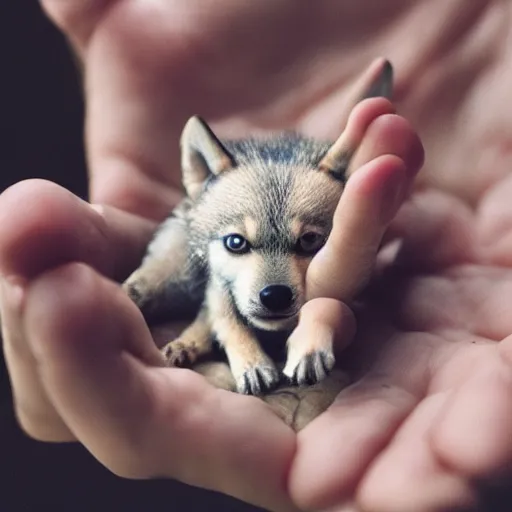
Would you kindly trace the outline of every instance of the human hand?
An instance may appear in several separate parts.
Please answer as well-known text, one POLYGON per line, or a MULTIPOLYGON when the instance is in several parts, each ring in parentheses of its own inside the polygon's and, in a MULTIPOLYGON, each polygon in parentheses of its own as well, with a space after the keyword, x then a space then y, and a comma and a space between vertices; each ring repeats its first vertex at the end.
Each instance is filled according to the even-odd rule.
MULTIPOLYGON (((462 12, 461 33, 443 34, 452 41, 454 52, 440 43, 438 59, 425 63, 417 91, 409 90, 401 108, 419 129, 427 149, 427 160, 418 193, 402 208, 385 236, 402 238, 401 246, 380 255, 379 272, 356 309, 359 330, 355 345, 345 353, 344 366, 356 382, 341 392, 330 409, 298 435, 298 448, 290 479, 290 493, 304 509, 347 511, 427 511, 488 509, 483 500, 485 487, 509 480, 512 455, 510 432, 512 425, 510 362, 512 326, 508 320, 509 282, 512 249, 509 231, 512 210, 509 204, 512 121, 504 109, 512 80, 510 58, 493 59, 503 51, 509 28, 503 20, 505 6, 483 1, 462 12)), ((336 297, 331 270, 340 271, 335 262, 325 270, 319 286, 327 297, 336 297)), ((425 24, 434 7, 430 13, 419 8, 425 24)), ((458 2, 446 3, 447 10, 458 2)))
MULTIPOLYGON (((2 322, 6 359, 12 380, 17 414, 21 424, 30 435, 43 440, 79 440, 101 461, 114 472, 129 477, 165 476, 228 493, 273 510, 293 510, 286 488, 286 479, 295 448, 295 435, 281 419, 279 412, 290 413, 290 405, 267 396, 271 409, 262 401, 211 387, 198 374, 184 370, 162 368, 162 360, 140 313, 118 285, 111 281, 138 249, 148 227, 139 219, 109 208, 100 215, 97 210, 57 186, 39 181, 30 181, 13 187, 1 195, 0 220, 5 227, 0 240, 0 267, 3 277, 2 302, 2 322)), ((405 183, 411 181, 421 159, 409 157, 409 147, 419 144, 412 130, 403 119, 393 116, 379 128, 377 121, 386 116, 378 116, 372 137, 389 137, 400 132, 406 143, 388 144, 398 155, 371 162, 357 171, 364 179, 352 181, 346 192, 355 196, 354 205, 377 202, 387 180, 395 175, 405 183), (362 182, 368 191, 359 198, 362 182)), ((351 312, 338 302, 341 338, 350 338, 353 333, 351 312)), ((362 105, 354 114, 356 126, 378 107, 389 102, 378 99, 362 105)), ((399 208, 397 200, 386 208, 399 208)))
MULTIPOLYGON (((3 210, 9 220, 19 199, 29 200, 33 207, 16 227, 17 233, 7 230, 2 244, 2 273, 19 276, 25 285, 25 305, 22 323, 13 292, 4 295, 2 316, 6 333, 11 333, 6 340, 20 420, 27 430, 38 437, 63 439, 77 436, 112 469, 138 476, 157 471, 160 462, 161 473, 215 488, 275 509, 290 505, 282 484, 293 457, 295 436, 252 399, 205 391, 205 382, 186 372, 179 373, 179 379, 169 383, 170 374, 166 371, 165 383, 165 393, 157 394, 171 411, 174 426, 189 426, 188 420, 198 421, 186 436, 179 436, 179 449, 187 450, 187 457, 175 457, 170 419, 148 415, 141 421, 144 399, 124 386, 133 376, 113 353, 125 350, 152 364, 154 360, 150 341, 126 303, 118 305, 115 289, 89 268, 62 268, 50 273, 40 273, 67 261, 83 261, 104 275, 123 274, 123 262, 128 267, 138 257, 152 230, 152 224, 108 208, 103 220, 83 205, 52 187, 43 190, 41 184, 26 184, 10 191, 10 202, 4 194, 3 210), (195 397, 210 408, 203 408, 204 414, 213 411, 207 426, 212 429, 212 419, 226 396, 231 401, 225 412, 236 411, 235 418, 228 414, 218 420, 211 443, 200 455, 200 465, 208 475, 197 471, 198 453, 206 447, 196 444, 206 420, 190 414, 198 409, 195 397), (32 301, 52 308, 43 314, 48 330, 27 328, 31 293, 38 290, 43 301, 32 301), (72 304, 70 292, 80 290, 72 284, 89 272, 92 291, 83 288, 77 304, 72 304), (105 367, 92 369, 86 362, 94 355, 94 348, 101 349, 98 356, 110 346, 112 358, 94 357, 95 361, 105 360, 105 367), (48 352, 36 351, 40 371, 35 370, 31 339, 38 346, 55 350, 49 360, 59 362, 48 369, 48 352), (130 333, 110 334, 104 325, 114 325, 117 317, 130 333), (60 290, 66 308, 51 301, 48 288, 60 290), (155 449, 132 440, 144 441, 150 429, 160 457, 155 457, 155 449), (92 415, 111 424, 105 430, 100 422, 91 426, 87 421, 92 415), (247 445, 248 438, 254 451, 237 453, 234 447, 247 445), (154 421, 166 427, 166 437, 158 436, 154 421), (114 309, 107 320, 101 304, 107 304, 114 309), (240 407, 231 400, 251 400, 250 406, 240 407), (50 210, 53 216, 43 221, 37 215, 50 210), (102 385, 100 390, 89 385, 97 379, 102 385), (55 382, 56 374, 65 369, 59 384, 55 382), (56 241, 69 243, 68 248, 57 247, 56 241), (77 412, 77 397, 84 397, 77 412), (124 412, 128 420, 118 423, 124 412), (96 333, 98 344, 90 344, 96 333), (71 320, 69 325, 62 325, 62 320, 71 320), (227 437, 236 434, 235 442, 227 437)), ((86 13, 75 12, 75 24, 66 26, 87 61, 89 110, 88 145, 91 167, 91 199, 159 221, 172 203, 172 176, 164 172, 176 158, 171 143, 190 107, 199 108, 205 90, 221 95, 213 72, 203 77, 197 91, 181 94, 186 85, 190 86, 190 74, 201 77, 187 59, 175 61, 164 57, 164 49, 172 54, 176 46, 154 32, 149 43, 161 48, 160 53, 147 52, 155 58, 153 62, 140 62, 133 46, 126 44, 143 26, 154 28, 152 24, 133 24, 134 15, 123 16, 123 1, 102 17, 99 9, 109 2, 87 2, 92 8, 86 13), (122 116, 109 123, 105 112, 117 112, 122 116), (182 73, 171 73, 160 66, 167 61, 174 72, 181 67, 182 73), (172 105, 180 96, 180 106, 172 105)), ((329 77, 333 84, 331 97, 321 97, 318 88, 329 75, 311 72, 306 55, 298 69, 310 80, 297 80, 302 75, 292 74, 285 80, 279 72, 275 81, 259 88, 255 78, 265 75, 263 59, 252 64, 255 73, 230 76, 243 90, 244 83, 255 86, 257 106, 244 102, 242 98, 227 94, 222 102, 204 98, 204 107, 210 101, 220 112, 205 111, 207 116, 219 118, 218 125, 228 136, 230 129, 237 132, 257 128, 296 126, 317 136, 336 136, 342 123, 338 118, 327 124, 325 110, 331 111, 345 92, 344 76, 329 77), (301 89, 291 86, 297 81, 301 89)), ((330 59, 329 44, 325 43, 323 57, 317 61, 323 70, 350 69, 350 59, 335 68, 330 65, 338 55, 330 59)), ((297 500, 315 499, 296 491, 301 466, 293 464, 291 485, 292 497, 297 500)), ((216 36, 215 25, 207 24, 213 30, 199 35, 199 49, 216 36)), ((54 2, 54 9, 75 9, 84 4, 54 2)), ((304 448, 305 430, 299 441, 298 463, 304 448)), ((129 9, 150 9, 134 2, 125 2, 129 9)), ((236 60, 226 58, 225 66, 240 69, 236 60)), ((292 8, 296 24, 304 18, 304 14, 292 8)), ((375 129, 378 136, 371 146, 379 147, 382 131, 375 129)), ((244 10, 241 20, 255 20, 244 10)), ((313 41, 309 51, 319 50, 318 42, 313 41)), ((192 9, 193 16, 208 16, 207 10, 199 14, 192 9)), ((170 3, 162 4, 174 9, 184 8, 170 3)), ((380 146, 382 154, 388 153, 387 144, 380 146)), ((388 54, 400 69, 391 49, 388 54)), ((222 29, 223 20, 221 15, 217 21, 222 29)), ((294 49, 300 54, 305 48, 299 47, 294 49)))

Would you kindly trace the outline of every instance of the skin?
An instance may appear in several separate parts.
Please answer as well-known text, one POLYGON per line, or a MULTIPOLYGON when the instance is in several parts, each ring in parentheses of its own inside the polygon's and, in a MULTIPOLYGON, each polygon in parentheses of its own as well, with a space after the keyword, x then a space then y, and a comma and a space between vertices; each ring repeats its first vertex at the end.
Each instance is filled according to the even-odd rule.
MULTIPOLYGON (((338 512, 435 512, 476 507, 482 483, 509 477, 512 460, 512 316, 510 175, 512 127, 508 106, 512 75, 508 2, 439 0, 427 2, 388 2, 366 11, 366 4, 325 0, 313 9, 293 1, 246 3, 230 0, 199 2, 116 0, 46 0, 42 6, 76 46, 86 69, 87 137, 92 202, 103 205, 98 211, 55 185, 39 181, 20 183, 0 196, 0 272, 3 277, 1 308, 5 350, 20 425, 33 437, 48 441, 79 440, 108 468, 123 476, 141 478, 162 475, 225 492, 275 511, 328 509, 338 512), (385 53, 397 70, 396 114, 375 115, 355 159, 357 171, 338 208, 335 233, 313 264, 308 280, 312 298, 303 324, 312 326, 321 308, 353 328, 348 302, 354 294, 353 276, 369 277, 380 241, 404 237, 398 256, 379 255, 376 274, 356 311, 359 332, 344 361, 357 382, 340 393, 333 406, 296 435, 262 401, 213 388, 192 371, 161 369, 159 355, 139 313, 115 283, 133 269, 155 225, 175 200, 178 171, 177 140, 185 119, 196 111, 209 118, 220 135, 294 126, 311 135, 336 138, 349 115, 344 100, 352 80, 375 55, 385 53), (419 132, 428 154, 420 189, 401 207, 424 155, 414 129, 419 132)), ((372 105, 367 103, 359 115, 372 115, 372 105)))

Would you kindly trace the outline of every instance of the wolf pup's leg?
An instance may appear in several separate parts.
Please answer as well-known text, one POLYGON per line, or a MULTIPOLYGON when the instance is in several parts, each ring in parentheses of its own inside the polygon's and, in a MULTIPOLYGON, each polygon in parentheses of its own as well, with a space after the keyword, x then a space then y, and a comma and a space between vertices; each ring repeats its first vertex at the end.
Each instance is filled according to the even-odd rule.
POLYGON ((212 329, 226 353, 231 371, 234 377, 238 392, 243 394, 260 395, 276 387, 280 379, 279 373, 274 363, 262 349, 253 333, 240 321, 232 304, 226 292, 213 287, 208 290, 207 297, 210 316, 212 324, 212 329))
POLYGON ((169 366, 191 366, 201 357, 211 352, 212 346, 211 335, 212 337, 211 326, 208 313, 203 306, 192 324, 184 330, 178 338, 168 343, 162 348, 162 352, 169 366))
POLYGON ((238 322, 234 316, 228 316, 217 320, 213 324, 213 329, 225 351, 235 380, 238 392, 243 394, 260 395, 275 388, 279 382, 279 373, 273 361, 264 353, 255 337, 248 328, 238 322))
POLYGON ((305 329, 299 325, 290 335, 287 342, 288 349, 286 365, 283 370, 283 374, 294 384, 300 386, 312 385, 320 381, 328 375, 335 365, 334 344, 334 330, 326 326, 316 324, 314 329, 305 329))
POLYGON ((165 320, 169 321, 187 316, 193 318, 200 306, 204 291, 201 287, 201 278, 193 269, 189 260, 187 235, 184 223, 179 219, 171 217, 161 225, 150 244, 140 267, 131 274, 123 284, 123 288, 142 312, 147 321, 165 320))

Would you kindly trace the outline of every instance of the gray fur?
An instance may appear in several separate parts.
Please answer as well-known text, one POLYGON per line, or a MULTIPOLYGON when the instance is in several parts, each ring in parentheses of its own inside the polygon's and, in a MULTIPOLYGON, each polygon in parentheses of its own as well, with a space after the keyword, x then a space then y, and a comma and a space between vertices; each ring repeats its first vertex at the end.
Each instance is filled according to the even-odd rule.
MULTIPOLYGON (((192 365, 197 357, 211 352, 211 338, 216 338, 227 354, 239 393, 262 394, 278 384, 280 376, 274 363, 262 349, 259 340, 263 332, 268 340, 280 332, 287 333, 281 340, 287 343, 287 360, 282 373, 298 385, 313 383, 325 377, 334 365, 332 333, 328 329, 314 341, 294 336, 300 310, 306 299, 305 287, 307 267, 319 245, 315 244, 311 253, 303 250, 306 235, 322 242, 327 239, 332 228, 333 216, 344 188, 350 159, 356 148, 353 140, 340 137, 334 144, 287 132, 260 138, 220 141, 201 118, 193 117, 186 123, 181 140, 183 179, 187 197, 157 231, 141 266, 123 285, 150 323, 164 318, 169 321, 196 315, 194 321, 177 340, 170 341, 163 350, 166 359, 174 364, 188 360, 192 365), (231 234, 247 239, 249 250, 239 254, 223 242, 231 234), (284 289, 287 298, 276 305, 266 300, 268 289, 284 289)), ((365 96, 391 95, 392 67, 383 61, 379 75, 365 92, 365 96)))

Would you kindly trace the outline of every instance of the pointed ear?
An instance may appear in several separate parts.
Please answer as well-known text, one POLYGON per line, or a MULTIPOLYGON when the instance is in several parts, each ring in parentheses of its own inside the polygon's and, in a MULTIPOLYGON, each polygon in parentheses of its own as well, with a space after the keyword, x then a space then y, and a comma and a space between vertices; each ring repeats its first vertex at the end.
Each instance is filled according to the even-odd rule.
POLYGON ((393 93, 393 67, 389 60, 379 58, 372 62, 363 75, 360 84, 362 88, 360 95, 359 101, 367 98, 378 97, 383 97, 391 100, 393 93))
POLYGON ((181 161, 183 177, 183 184, 188 196, 194 199, 198 197, 206 180, 213 175, 217 175, 235 166, 234 160, 204 120, 196 115, 188 120, 183 130, 181 138, 181 161))
MULTIPOLYGON (((350 108, 346 115, 347 119, 350 112, 356 104, 365 99, 375 97, 383 97, 391 99, 393 90, 393 69, 391 63, 385 59, 380 58, 373 61, 370 65, 356 82, 350 92, 347 104, 350 108)), ((346 173, 349 166, 351 157, 357 148, 353 147, 354 141, 348 139, 345 129, 322 159, 318 165, 319 170, 330 173, 334 178, 344 181, 347 179, 346 173)))

